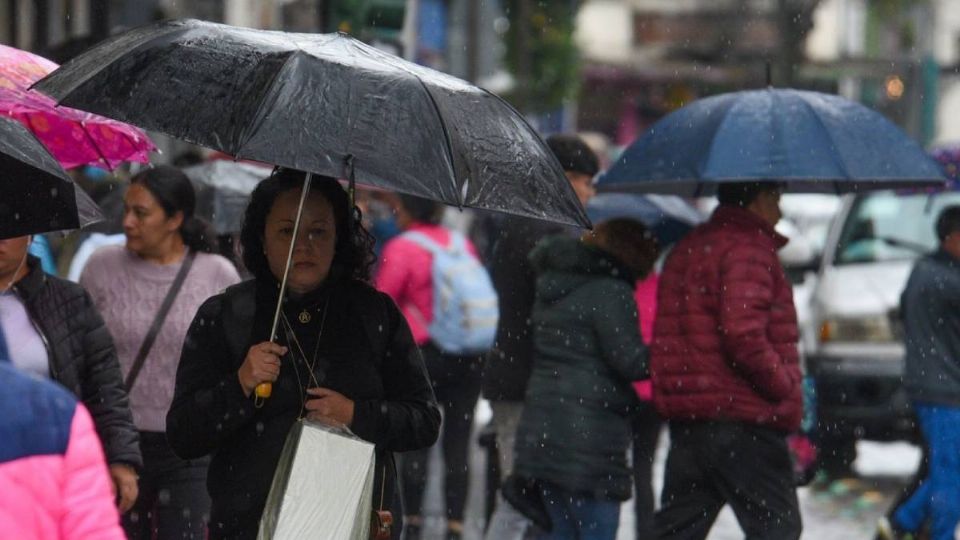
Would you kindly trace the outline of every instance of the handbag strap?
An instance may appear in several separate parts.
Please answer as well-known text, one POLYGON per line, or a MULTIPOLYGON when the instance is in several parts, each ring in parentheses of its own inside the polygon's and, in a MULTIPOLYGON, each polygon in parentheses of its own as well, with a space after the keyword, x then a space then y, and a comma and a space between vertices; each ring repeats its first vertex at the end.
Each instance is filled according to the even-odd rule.
POLYGON ((180 289, 191 267, 195 257, 195 251, 189 250, 156 315, 139 349, 130 371, 124 382, 126 391, 130 392, 145 362, 147 356, 180 289))

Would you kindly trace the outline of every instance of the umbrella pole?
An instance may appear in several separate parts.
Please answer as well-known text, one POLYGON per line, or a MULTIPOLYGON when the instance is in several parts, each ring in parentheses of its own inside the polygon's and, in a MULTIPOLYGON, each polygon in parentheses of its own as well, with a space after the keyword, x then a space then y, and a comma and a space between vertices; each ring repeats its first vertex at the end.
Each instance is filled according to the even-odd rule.
MULTIPOLYGON (((291 241, 289 248, 282 279, 276 308, 270 334, 270 340, 275 341, 277 337, 277 330, 287 284, 289 271, 292 261, 292 257, 297 240, 303 209, 310 189, 313 173, 307 172, 305 178, 304 183, 294 223, 291 241)), ((272 393, 272 383, 265 382, 258 385, 255 389, 255 404, 258 408, 262 406, 265 399, 269 398, 272 393)))

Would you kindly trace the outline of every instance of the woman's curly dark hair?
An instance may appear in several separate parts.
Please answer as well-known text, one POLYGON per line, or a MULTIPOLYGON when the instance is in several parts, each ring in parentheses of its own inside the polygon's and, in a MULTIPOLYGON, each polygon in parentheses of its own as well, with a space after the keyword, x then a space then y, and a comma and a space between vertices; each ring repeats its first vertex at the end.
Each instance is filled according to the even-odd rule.
MULTIPOLYGON (((337 180, 327 176, 313 175, 309 194, 320 194, 331 204, 334 214, 336 233, 335 251, 329 276, 334 281, 346 278, 369 282, 371 269, 375 261, 373 247, 375 238, 363 227, 359 209, 350 205, 347 193, 337 180)), ((246 210, 240 237, 243 261, 248 270, 259 280, 275 280, 264 253, 264 239, 266 218, 279 194, 291 190, 298 190, 302 188, 306 172, 295 169, 277 168, 271 176, 259 183, 253 192, 246 210)))

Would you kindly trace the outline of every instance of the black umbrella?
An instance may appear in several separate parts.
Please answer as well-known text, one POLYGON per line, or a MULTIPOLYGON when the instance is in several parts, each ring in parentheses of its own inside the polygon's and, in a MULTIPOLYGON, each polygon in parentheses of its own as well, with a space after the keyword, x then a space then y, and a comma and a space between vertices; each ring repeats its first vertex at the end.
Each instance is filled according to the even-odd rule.
POLYGON ((3 173, 0 177, 0 238, 9 238, 46 232, 79 228, 104 219, 96 205, 71 179, 55 159, 27 128, 14 119, 0 116, 0 169, 3 173))
POLYGON ((481 208, 585 227, 590 223, 553 154, 522 116, 497 96, 454 77, 402 60, 343 34, 298 34, 241 28, 193 20, 179 20, 140 27, 114 37, 80 55, 38 83, 35 87, 66 105, 111 117, 244 158, 354 180, 362 184, 428 198, 452 205, 481 208))
MULTIPOLYGON (((248 29, 192 20, 156 23, 120 34, 78 56, 39 82, 37 88, 65 105, 105 115, 244 158, 342 178, 372 186, 423 197, 454 205, 487 209, 579 226, 589 226, 589 220, 554 155, 522 116, 497 96, 451 76, 404 61, 343 34, 298 34, 248 29)), ((291 244, 270 336, 275 336, 293 248, 291 244)), ((301 209, 312 179, 307 174, 301 199, 301 209)), ((257 388, 259 397, 269 397, 269 390, 257 388)), ((298 211, 293 233, 296 238, 300 217, 298 211)))
POLYGON ((197 203, 196 214, 210 222, 218 235, 237 233, 241 230, 244 214, 249 201, 250 195, 260 181, 270 176, 272 169, 266 166, 245 162, 222 159, 217 159, 185 168, 183 172, 189 177, 197 191, 197 203))

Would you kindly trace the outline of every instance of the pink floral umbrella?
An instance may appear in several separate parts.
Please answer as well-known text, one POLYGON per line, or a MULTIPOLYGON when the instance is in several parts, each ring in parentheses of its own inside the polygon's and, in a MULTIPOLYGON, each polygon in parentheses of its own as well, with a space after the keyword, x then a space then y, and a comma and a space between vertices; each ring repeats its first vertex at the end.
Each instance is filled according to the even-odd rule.
POLYGON ((46 59, 22 50, 0 45, 0 114, 16 119, 32 131, 64 168, 91 165, 113 169, 124 161, 149 162, 149 151, 155 150, 155 146, 143 131, 130 125, 76 109, 58 106, 54 100, 29 89, 31 85, 59 66, 46 59))

